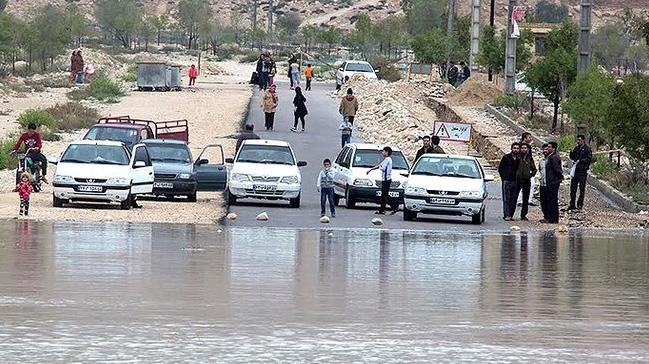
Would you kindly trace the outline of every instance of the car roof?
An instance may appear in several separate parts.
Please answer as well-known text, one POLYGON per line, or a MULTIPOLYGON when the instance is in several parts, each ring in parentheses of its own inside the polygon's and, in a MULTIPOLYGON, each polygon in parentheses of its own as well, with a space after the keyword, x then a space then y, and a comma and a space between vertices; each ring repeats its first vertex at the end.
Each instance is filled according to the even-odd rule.
POLYGON ((145 125, 140 124, 124 123, 102 123, 100 124, 96 124, 91 127, 110 128, 118 128, 131 129, 135 129, 139 130, 147 128, 147 126, 145 125))
POLYGON ((247 139, 243 141, 242 145, 262 145, 281 146, 290 146, 288 142, 284 141, 275 140, 261 139, 247 139))
POLYGON ((80 140, 71 142, 70 145, 93 145, 112 146, 124 146, 123 142, 104 140, 91 140, 83 139, 85 140, 80 140))
POLYGON ((347 63, 353 63, 366 64, 370 64, 370 63, 366 61, 353 60, 344 61, 347 63))
POLYGON ((346 145, 348 145, 357 149, 364 150, 382 150, 384 147, 389 146, 393 151, 394 152, 400 152, 400 148, 392 146, 391 145, 381 144, 358 143, 350 143, 346 145))
POLYGON ((150 144, 148 145, 156 144, 158 145, 163 144, 167 144, 182 145, 187 146, 187 143, 183 141, 179 140, 171 139, 147 139, 142 141, 143 144, 150 144))
POLYGON ((420 158, 423 157, 429 157, 442 158, 451 159, 468 160, 472 160, 477 162, 476 158, 472 156, 457 155, 447 154, 431 153, 427 153, 422 155, 420 158))

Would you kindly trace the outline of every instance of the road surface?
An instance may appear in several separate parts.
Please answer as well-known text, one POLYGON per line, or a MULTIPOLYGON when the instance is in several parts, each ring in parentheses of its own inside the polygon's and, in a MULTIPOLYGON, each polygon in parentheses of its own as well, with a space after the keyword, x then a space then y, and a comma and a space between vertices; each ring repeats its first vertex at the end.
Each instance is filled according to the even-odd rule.
MULTIPOLYGON (((254 124, 256 133, 262 138, 288 141, 294 149, 297 159, 307 161, 308 165, 300 170, 303 176, 301 207, 298 209, 289 208, 287 201, 269 201, 245 199, 230 207, 230 211, 238 215, 237 220, 226 222, 231 226, 260 226, 260 224, 273 227, 314 228, 325 227, 319 222, 320 214, 320 196, 315 187, 317 177, 325 157, 334 160, 340 151, 340 135, 338 129, 341 117, 338 111, 339 102, 330 96, 334 88, 333 84, 314 83, 312 92, 305 92, 309 114, 306 121, 306 131, 297 133, 289 131, 293 121, 293 112, 292 101, 294 94, 289 88, 288 84, 279 82, 278 87, 280 102, 275 120, 274 131, 266 132, 264 125, 264 115, 260 107, 260 93, 256 90, 253 97, 247 123, 254 124), (270 216, 269 221, 261 223, 255 217, 265 210, 270 216)), ((495 181, 488 186, 490 196, 487 202, 486 221, 483 225, 472 225, 468 216, 459 218, 429 215, 420 215, 416 222, 404 222, 402 213, 382 216, 385 228, 396 228, 426 230, 498 230, 509 229, 509 225, 502 220, 500 184, 495 181)), ((349 210, 342 206, 337 207, 337 216, 328 226, 336 228, 361 228, 374 227, 371 223, 378 205, 372 204, 359 204, 357 209, 349 210)), ((356 135, 351 142, 363 142, 356 135)))

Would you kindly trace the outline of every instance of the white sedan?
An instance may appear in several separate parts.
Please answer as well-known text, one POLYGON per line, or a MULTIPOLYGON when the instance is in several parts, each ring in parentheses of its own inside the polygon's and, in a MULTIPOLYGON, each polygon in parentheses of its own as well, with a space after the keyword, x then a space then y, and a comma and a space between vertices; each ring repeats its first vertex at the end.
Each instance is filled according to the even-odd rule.
POLYGON ((337 88, 340 88, 346 81, 350 79, 355 75, 360 75, 367 79, 374 80, 378 78, 374 69, 369 62, 361 61, 346 61, 341 65, 336 74, 336 80, 337 88))
POLYGON ((142 144, 134 145, 132 152, 121 142, 107 141, 84 140, 71 143, 66 149, 58 161, 53 181, 53 207, 62 207, 64 203, 77 202, 108 202, 119 203, 122 209, 130 209, 134 197, 141 194, 150 194, 153 188, 154 176, 151 160, 146 146, 142 144))
POLYGON ((404 202, 404 211, 403 218, 408 221, 416 219, 418 213, 463 216, 471 216, 473 224, 480 224, 485 221, 485 201, 487 197, 486 182, 494 180, 493 176, 485 175, 484 170, 475 157, 471 157, 454 155, 424 154, 417 161, 413 167, 406 184, 404 202))

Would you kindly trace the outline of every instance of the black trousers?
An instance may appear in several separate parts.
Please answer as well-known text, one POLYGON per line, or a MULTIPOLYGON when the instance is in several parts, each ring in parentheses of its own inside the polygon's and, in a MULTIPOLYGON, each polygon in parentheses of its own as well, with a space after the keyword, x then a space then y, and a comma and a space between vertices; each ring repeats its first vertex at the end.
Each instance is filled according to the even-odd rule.
POLYGON ((385 180, 387 181, 382 181, 381 186, 381 202, 379 210, 381 212, 385 212, 387 204, 389 203, 389 193, 391 184, 391 180, 385 180))
POLYGON ((295 119, 294 120, 294 128, 297 128, 298 124, 298 121, 301 121, 302 129, 306 128, 305 127, 305 116, 296 114, 294 114, 295 119))
POLYGON ((520 212, 521 219, 526 218, 528 213, 529 207, 529 197, 531 189, 531 180, 523 180, 517 182, 515 197, 516 196, 513 200, 516 204, 516 197, 520 194, 521 190, 523 194, 522 196, 523 202, 522 200, 521 214, 520 212))
POLYGON ((570 193, 570 202, 569 207, 573 208, 577 207, 578 209, 582 209, 584 204, 585 192, 587 181, 587 173, 579 173, 574 176, 571 180, 570 193), (575 202, 577 195, 577 191, 579 188, 579 197, 575 206, 575 202))
POLYGON ((306 86, 305 90, 311 91, 309 90, 311 90, 311 86, 312 78, 306 78, 306 86))
POLYGON ((540 186, 540 197, 541 207, 544 217, 544 219, 551 223, 559 223, 559 211, 558 196, 559 192, 560 184, 552 184, 554 185, 540 186))
POLYGON ((351 124, 353 125, 355 117, 356 116, 345 116, 344 118, 351 124))
POLYGON ((265 126, 267 130, 270 129, 272 129, 274 126, 274 122, 275 112, 273 112, 267 113, 269 112, 265 113, 265 126))

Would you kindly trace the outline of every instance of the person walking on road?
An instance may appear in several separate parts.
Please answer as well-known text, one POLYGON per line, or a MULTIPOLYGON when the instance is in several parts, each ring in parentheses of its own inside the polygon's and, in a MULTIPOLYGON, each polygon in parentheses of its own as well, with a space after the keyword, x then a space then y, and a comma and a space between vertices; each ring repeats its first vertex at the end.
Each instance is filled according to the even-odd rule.
POLYGON ((196 79, 198 75, 198 71, 195 65, 193 64, 192 64, 189 69, 188 72, 189 82, 189 86, 194 86, 195 84, 196 79))
POLYGON ((256 65, 256 70, 258 78, 258 84, 261 90, 265 89, 265 87, 267 83, 267 74, 264 74, 264 64, 265 58, 263 53, 260 55, 256 65))
POLYGON ((532 156, 529 152, 530 146, 524 143, 520 143, 519 166, 517 171, 516 190, 516 196, 522 193, 522 203, 520 216, 522 221, 528 221, 527 217, 529 206, 529 197, 531 184, 531 180, 537 172, 536 166, 532 156))
POLYGON ((506 221, 512 221, 516 206, 517 177, 517 173, 520 161, 518 156, 520 151, 520 144, 517 142, 511 144, 511 152, 503 156, 500 162, 498 169, 502 184, 503 219, 506 221))
POLYGON ((297 62, 297 59, 295 55, 291 55, 291 56, 288 60, 288 66, 287 73, 290 83, 290 89, 293 90, 295 86, 293 82, 292 71, 291 65, 297 62))
POLYGON ((320 171, 317 182, 317 189, 320 193, 321 217, 324 217, 326 214, 326 205, 328 199, 329 205, 332 219, 336 217, 336 212, 334 198, 334 175, 331 169, 331 163, 330 159, 325 159, 323 162, 323 170, 320 171))
MULTIPOLYGON (((386 207, 389 203, 389 193, 392 181, 392 170, 393 162, 391 158, 392 153, 392 149, 387 146, 383 148, 382 154, 384 158, 381 163, 373 167, 365 173, 369 175, 371 171, 379 169, 381 172, 381 202, 379 210, 375 212, 375 214, 384 215, 385 213, 386 207)), ((393 215, 398 212, 398 205, 393 208, 393 215)))
POLYGON ((293 102, 295 108, 294 113, 294 125, 290 130, 297 133, 298 121, 301 121, 302 128, 301 131, 304 132, 305 130, 305 118, 307 114, 308 116, 308 111, 306 105, 307 100, 304 96, 300 87, 295 87, 295 96, 293 102))
MULTIPOLYGON (((529 146, 528 151, 529 156, 532 157, 533 155, 532 150, 532 146, 534 141, 531 133, 527 132, 523 132, 521 136, 520 144, 526 144, 529 146)), ((530 178, 530 192, 528 202, 528 206, 535 206, 537 205, 534 198, 534 195, 536 184, 535 178, 530 178)), ((522 207, 522 193, 517 196, 517 205, 522 207)))
POLYGON ((292 89, 294 89, 300 86, 300 67, 296 60, 294 63, 290 64, 290 70, 292 89))
POLYGON ((539 170, 541 171, 540 194, 541 206, 544 218, 539 222, 555 224, 559 223, 559 213, 558 196, 561 183, 563 179, 563 172, 561 159, 557 152, 557 142, 550 142, 544 146, 543 154, 546 157, 541 161, 539 170))
POLYGON ((592 159, 592 150, 586 143, 584 135, 577 135, 577 145, 570 153, 570 159, 574 162, 573 170, 574 172, 571 171, 570 202, 568 209, 570 211, 583 209, 588 172, 592 159), (579 190, 579 197, 575 204, 578 188, 579 190))
POLYGON ((347 120, 343 120, 340 125, 339 129, 341 132, 341 148, 345 146, 347 144, 351 142, 351 138, 353 129, 353 125, 347 120))
POLYGON ((238 134, 235 149, 235 154, 237 153, 240 147, 244 140, 251 139, 261 139, 258 135, 254 133, 254 125, 250 124, 246 124, 244 128, 244 129, 245 130, 238 134))
POLYGON ((347 88, 346 96, 342 98, 339 108, 339 112, 343 115, 344 120, 348 121, 353 125, 356 113, 358 112, 359 107, 359 103, 357 98, 353 95, 353 91, 351 88, 347 88))
POLYGON ((273 130, 274 126, 274 119, 279 100, 276 91, 276 85, 272 84, 264 93, 262 101, 262 108, 265 115, 265 126, 266 130, 273 130))
POLYGON ((307 68, 305 70, 305 74, 306 86, 305 90, 307 91, 311 91, 311 86, 313 75, 313 69, 311 64, 307 64, 307 68))

